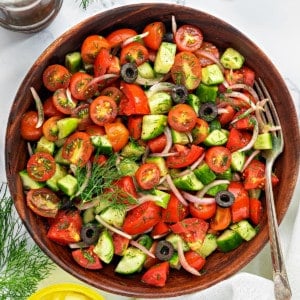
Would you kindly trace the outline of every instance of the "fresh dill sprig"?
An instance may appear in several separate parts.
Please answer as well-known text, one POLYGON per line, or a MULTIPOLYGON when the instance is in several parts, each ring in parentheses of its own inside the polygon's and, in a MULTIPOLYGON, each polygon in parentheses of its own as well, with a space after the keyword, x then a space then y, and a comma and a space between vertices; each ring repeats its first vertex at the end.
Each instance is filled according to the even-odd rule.
POLYGON ((80 3, 80 7, 83 7, 81 8, 86 9, 90 3, 91 2, 94 0, 82 0, 80 3))
POLYGON ((7 196, 7 188, 6 184, 2 184, 0 190, 1 199, 0 200, 0 247, 0 299, 11 300, 19 299, 20 300, 27 299, 30 295, 36 291, 38 283, 49 275, 54 266, 50 259, 46 256, 36 244, 30 245, 31 241, 20 220, 13 209, 13 203, 11 197, 7 196))

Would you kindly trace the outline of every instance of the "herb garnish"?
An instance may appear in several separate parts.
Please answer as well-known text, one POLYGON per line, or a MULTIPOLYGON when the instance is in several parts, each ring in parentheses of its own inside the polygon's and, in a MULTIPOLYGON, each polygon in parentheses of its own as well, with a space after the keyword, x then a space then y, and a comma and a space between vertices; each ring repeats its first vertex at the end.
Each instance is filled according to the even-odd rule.
POLYGON ((11 300, 19 299, 20 300, 27 299, 30 295, 36 291, 38 283, 49 275, 54 266, 50 259, 46 256, 36 244, 30 245, 30 241, 28 233, 24 229, 23 225, 13 209, 13 203, 11 197, 7 196, 7 185, 2 183, 0 190, 1 199, 0 200, 0 247, 0 299, 11 300))

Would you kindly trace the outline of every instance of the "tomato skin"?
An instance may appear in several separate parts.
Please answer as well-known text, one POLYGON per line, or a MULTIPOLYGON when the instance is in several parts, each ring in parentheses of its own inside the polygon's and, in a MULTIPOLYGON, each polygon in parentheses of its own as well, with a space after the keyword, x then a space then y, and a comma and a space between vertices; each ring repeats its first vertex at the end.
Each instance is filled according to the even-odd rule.
POLYGON ((262 204, 260 200, 255 198, 250 198, 249 203, 250 209, 249 213, 249 217, 251 221, 254 225, 258 225, 262 217, 263 211, 263 209, 262 204))
POLYGON ((196 49, 195 54, 199 59, 200 63, 202 67, 205 67, 214 63, 215 63, 214 61, 207 57, 202 54, 202 52, 208 53, 210 55, 214 57, 216 58, 214 59, 219 59, 219 51, 217 47, 213 44, 209 42, 202 42, 202 43, 201 47, 197 50, 196 49))
POLYGON ((100 95, 107 96, 111 98, 118 104, 119 104, 121 100, 124 95, 119 88, 112 86, 108 86, 110 87, 107 87, 101 91, 100 95))
POLYGON ((108 123, 104 125, 107 136, 112 145, 114 151, 117 152, 121 150, 127 143, 129 139, 129 132, 125 125, 122 123, 117 121, 113 123, 108 123))
POLYGON ((41 182, 45 181, 49 179, 54 175, 56 168, 56 164, 54 159, 52 155, 48 153, 44 152, 36 152, 36 153, 32 155, 29 159, 27 163, 27 171, 29 176, 33 179, 39 182, 41 182))
POLYGON ((62 88, 56 90, 53 95, 53 103, 56 109, 66 115, 70 115, 76 107, 78 101, 75 99, 70 99, 68 98, 66 93, 66 89, 62 88))
POLYGON ((43 134, 42 129, 42 127, 36 128, 36 125, 38 121, 38 113, 35 111, 27 111, 22 117, 21 121, 20 130, 21 135, 25 140, 30 141, 36 141, 40 139, 43 134))
POLYGON ((140 43, 138 42, 132 42, 121 49, 120 57, 120 61, 121 65, 122 65, 129 62, 130 63, 134 63, 138 66, 140 65, 147 60, 149 56, 148 49, 140 43))
POLYGON ((171 192, 170 194, 170 198, 166 209, 162 209, 162 216, 161 220, 167 223, 171 223, 178 222, 182 220, 188 215, 189 211, 188 206, 184 206, 176 196, 171 192))
POLYGON ((55 106, 53 102, 53 98, 52 96, 48 98, 43 102, 43 107, 44 113, 46 117, 60 116, 64 116, 65 114, 59 111, 55 106))
POLYGON ((54 192, 47 188, 41 188, 37 189, 33 189, 29 190, 26 196, 26 202, 28 207, 35 213, 40 216, 48 218, 54 218, 57 214, 60 200, 54 192))
POLYGON ((216 212, 217 206, 216 202, 214 202, 210 204, 195 205, 194 203, 189 203, 189 207, 190 213, 193 217, 199 218, 205 220, 212 218, 215 214, 216 212))
POLYGON ((184 255, 186 260, 190 266, 199 271, 203 268, 206 262, 206 259, 196 252, 192 250, 190 250, 184 253, 184 255))
POLYGON ((191 52, 195 51, 201 47, 203 39, 203 35, 200 29, 197 27, 193 25, 181 25, 183 26, 179 27, 175 34, 175 41, 179 51, 191 51, 191 52))
POLYGON ((244 187, 246 190, 260 188, 264 188, 265 184, 265 164, 257 159, 253 159, 245 169, 243 173, 244 181, 244 187))
POLYGON ((139 234, 143 233, 150 229, 161 220, 161 207, 157 206, 153 201, 147 201, 129 211, 126 216, 123 225, 123 230, 127 233, 132 235, 139 234))
POLYGON ((80 100, 84 101, 92 97, 97 91, 97 85, 95 84, 88 84, 92 81, 93 77, 90 75, 86 73, 81 72, 77 72, 72 75, 72 76, 70 80, 69 88, 73 97, 78 100, 80 100))
POLYGON ((135 175, 137 182, 140 187, 145 190, 149 190, 155 187, 159 183, 160 179, 160 171, 157 165, 153 163, 145 163, 141 165, 140 166, 136 172, 135 175))
POLYGON ((123 176, 114 183, 117 186, 123 190, 128 194, 135 198, 137 198, 138 197, 135 185, 132 177, 130 176, 123 176))
POLYGON ((110 46, 108 42, 103 36, 97 35, 89 35, 83 42, 81 48, 81 56, 84 63, 89 64, 93 64, 95 59, 101 48, 105 48, 110 49, 110 46))
POLYGON ((239 130, 235 128, 231 128, 229 132, 229 134, 228 139, 226 144, 226 148, 230 150, 230 152, 234 152, 242 148, 247 145, 250 141, 252 136, 248 131, 240 130, 239 130))
POLYGON ((228 187, 228 191, 232 193, 233 194, 235 198, 234 202, 230 208, 231 209, 232 221, 234 223, 238 222, 242 220, 247 219, 249 218, 250 208, 250 202, 248 193, 241 182, 230 182, 229 186, 228 187))
POLYGON ((120 28, 122 29, 118 29, 112 32, 107 36, 106 35, 106 39, 110 45, 111 48, 113 48, 120 45, 126 40, 131 37, 135 36, 138 34, 135 30, 127 28, 120 28))
POLYGON ((75 243, 81 240, 80 232, 82 227, 82 219, 78 210, 74 211, 67 210, 60 210, 54 219, 51 219, 50 223, 50 227, 47 233, 47 237, 51 240, 61 245, 67 245, 70 243, 75 243))
POLYGON ((53 92, 60 88, 67 88, 69 84, 71 76, 71 74, 67 68, 62 65, 58 64, 52 64, 54 65, 49 65, 44 71, 42 77, 44 86, 50 91, 53 92))
POLYGON ((142 128, 142 123, 143 117, 138 115, 133 115, 128 117, 128 128, 130 137, 134 139, 134 140, 138 140, 141 138, 142 128))
POLYGON ((165 134, 161 134, 161 135, 148 141, 147 144, 149 148, 152 153, 159 153, 163 151, 167 143, 167 139, 165 134))
POLYGON ((94 245, 92 245, 87 248, 79 249, 72 251, 72 256, 77 263, 82 267, 86 269, 95 270, 103 269, 101 268, 103 267, 99 258, 93 251, 94 247, 94 245))
POLYGON ((58 132, 57 121, 61 119, 62 118, 58 116, 54 116, 52 117, 51 117, 45 121, 42 127, 43 134, 46 138, 47 140, 52 141, 56 141, 58 138, 58 132))
POLYGON ((188 90, 192 90, 197 88, 201 81, 202 75, 202 69, 199 60, 193 52, 183 51, 176 54, 175 58, 174 63, 171 69, 171 76, 175 84, 181 84, 185 86, 188 90))
POLYGON ((143 33, 148 32, 150 33, 145 37, 143 39, 145 46, 153 50, 158 50, 160 46, 163 39, 165 32, 166 34, 166 29, 164 23, 162 22, 154 22, 149 24, 144 28, 143 33))
POLYGON ((85 128, 85 132, 91 136, 95 136, 99 135, 101 136, 105 135, 105 131, 104 127, 92 124, 93 125, 89 125, 85 128))
POLYGON ((220 146, 215 146, 208 148, 205 153, 205 160, 208 165, 213 172, 217 173, 223 173, 226 171, 230 168, 231 160, 231 152, 226 147, 220 146))
POLYGON ((90 116, 93 122, 98 125, 103 127, 106 123, 110 123, 114 121, 117 115, 118 110, 116 102, 114 100, 107 96, 98 96, 90 105, 90 116))
POLYGON ((211 219, 210 224, 209 226, 211 230, 216 231, 224 230, 225 229, 230 225, 231 221, 231 210, 229 207, 225 208, 218 206, 217 205, 216 213, 212 220, 211 219))
POLYGON ((174 152, 173 151, 178 153, 178 155, 171 156, 167 157, 166 161, 167 167, 176 169, 178 168, 182 168, 187 167, 197 160, 204 152, 204 148, 201 147, 196 145, 191 145, 190 149, 186 146, 175 144, 172 148, 170 152, 174 152))
POLYGON ((83 166, 87 163, 90 158, 93 151, 93 147, 88 134, 84 132, 75 132, 69 136, 63 146, 62 153, 63 158, 66 159, 72 163, 77 165, 79 166, 83 166))
POLYGON ((166 283, 167 278, 169 271, 169 262, 165 261, 167 262, 162 262, 158 264, 156 264, 150 267, 143 275, 141 280, 145 283, 156 287, 164 287, 166 283))
POLYGON ((194 144, 199 144, 205 140, 209 133, 209 124, 204 120, 200 118, 197 118, 196 123, 192 131, 193 143, 194 144))

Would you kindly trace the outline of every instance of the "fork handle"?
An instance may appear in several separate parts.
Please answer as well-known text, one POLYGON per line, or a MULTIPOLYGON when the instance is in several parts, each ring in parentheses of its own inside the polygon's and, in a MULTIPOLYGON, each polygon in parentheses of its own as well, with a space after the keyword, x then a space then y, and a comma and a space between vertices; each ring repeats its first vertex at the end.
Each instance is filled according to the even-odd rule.
POLYGON ((272 173, 272 163, 266 163, 266 185, 265 190, 266 198, 266 202, 268 221, 269 234, 271 253, 273 268, 274 291, 276 300, 287 300, 291 299, 292 294, 288 279, 280 242, 276 212, 275 208, 273 192, 271 179, 272 173))

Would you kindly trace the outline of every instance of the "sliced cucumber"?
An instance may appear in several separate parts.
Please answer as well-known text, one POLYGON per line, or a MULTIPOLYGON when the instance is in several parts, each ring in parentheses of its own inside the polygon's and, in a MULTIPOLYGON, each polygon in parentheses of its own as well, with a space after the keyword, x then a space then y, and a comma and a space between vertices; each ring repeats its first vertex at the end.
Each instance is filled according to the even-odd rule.
POLYGON ((62 192, 63 192, 70 197, 74 195, 78 189, 78 183, 77 179, 73 176, 69 174, 67 174, 67 175, 61 178, 57 181, 57 185, 62 192))
POLYGON ((224 131, 222 130, 216 129, 209 133, 209 134, 204 141, 204 144, 208 146, 212 146, 223 145, 227 142, 228 138, 228 137, 224 131))
POLYGON ((97 135, 98 136, 91 136, 91 141, 94 146, 97 147, 98 152, 99 154, 112 155, 113 153, 113 149, 111 144, 106 135, 101 136, 97 135))
POLYGON ((175 178, 173 180, 175 186, 180 189, 190 191, 198 191, 202 189, 203 187, 203 185, 201 181, 200 182, 194 173, 195 172, 191 172, 183 176, 175 178))
POLYGON ((141 145, 134 141, 129 141, 124 147, 121 152, 121 154, 123 157, 130 158, 134 160, 141 158, 145 151, 145 146, 141 145))
POLYGON ((226 68, 231 69, 240 69, 242 66, 245 60, 245 58, 236 50, 232 48, 227 48, 223 54, 222 55, 220 59, 221 64, 226 68))
POLYGON ((171 95, 165 92, 158 92, 148 97, 148 102, 151 114, 167 114, 171 108, 172 106, 172 100, 171 95))
POLYGON ((187 103, 193 108, 197 115, 198 115, 200 107, 200 100, 198 96, 194 94, 189 94, 188 96, 187 103))
POLYGON ((214 86, 209 86, 205 84, 201 83, 200 84, 196 90, 196 95, 198 96, 199 100, 201 103, 210 102, 215 103, 217 97, 218 91, 218 87, 213 85, 214 86))
POLYGON ((230 228, 238 233, 244 240, 249 241, 256 235, 256 231, 254 227, 246 220, 242 220, 237 223, 231 225, 230 228))
POLYGON ((104 263, 110 263, 113 258, 114 254, 114 248, 112 236, 110 234, 107 230, 103 230, 100 234, 98 241, 93 251, 104 263))
POLYGON ((162 177, 168 174, 168 168, 167 168, 165 159, 161 157, 148 157, 146 160, 147 163, 153 163, 157 165, 160 171, 160 176, 162 177))
POLYGON ((54 191, 58 191, 59 189, 58 184, 58 180, 59 180, 65 176, 67 175, 67 173, 66 168, 57 163, 56 164, 56 169, 54 174, 51 178, 46 181, 46 185, 52 189, 54 191))
POLYGON ((202 80, 201 78, 202 83, 206 84, 207 85, 216 85, 221 83, 224 81, 224 77, 222 72, 220 68, 217 64, 211 64, 213 65, 209 65, 203 68, 202 69, 202 80))
POLYGON ((78 118, 68 117, 69 118, 64 118, 57 121, 58 133, 58 139, 62 139, 66 137, 76 130, 79 123, 79 119, 78 118))
POLYGON ((167 124, 167 116, 165 115, 145 115, 144 117, 143 115, 142 128, 142 132, 141 136, 142 140, 149 140, 154 138, 158 136, 163 133, 165 128, 167 124))
POLYGON ((216 250, 218 246, 217 243, 217 239, 216 235, 215 235, 211 233, 207 233, 201 246, 197 251, 201 256, 206 257, 208 256, 216 250))
POLYGON ((226 229, 217 239, 217 244, 219 249, 223 252, 228 252, 233 250, 240 246, 243 241, 242 237, 235 231, 231 229, 226 229))
POLYGON ((26 169, 23 170, 19 172, 19 173, 22 183, 23 187, 25 190, 36 189, 41 188, 45 186, 45 183, 43 182, 38 182, 32 179, 29 175, 26 169))
POLYGON ((273 148, 272 139, 272 134, 270 132, 266 132, 258 135, 256 140, 253 146, 254 149, 259 150, 268 150, 273 148))
POLYGON ((147 79, 154 79, 155 77, 155 73, 153 68, 149 62, 145 62, 143 63, 137 67, 138 69, 138 73, 140 77, 147 79))
POLYGON ((121 160, 117 167, 119 171, 122 176, 127 176, 125 175, 134 176, 135 174, 135 173, 139 167, 138 163, 136 162, 132 159, 128 158, 125 158, 121 160))
POLYGON ((210 169, 208 165, 204 162, 194 170, 194 173, 199 180, 205 185, 209 184, 210 183, 216 179, 216 174, 210 169))
POLYGON ((162 42, 159 48, 155 59, 154 66, 154 71, 157 73, 165 74, 169 72, 174 63, 176 51, 176 44, 167 42, 162 42))
POLYGON ((175 130, 172 127, 171 130, 171 134, 173 143, 176 144, 186 145, 186 144, 190 143, 190 141, 187 134, 183 132, 179 132, 175 130))
POLYGON ((79 71, 82 65, 82 61, 80 52, 76 51, 74 52, 68 53, 65 57, 65 65, 67 68, 71 73, 75 73, 75 72, 79 71))
POLYGON ((173 233, 171 233, 166 237, 166 241, 170 242, 173 246, 175 250, 178 250, 178 241, 180 240, 183 246, 183 251, 189 251, 190 249, 189 245, 180 237, 180 235, 173 233))
POLYGON ((244 165, 246 158, 246 156, 244 152, 238 151, 236 151, 231 154, 231 168, 235 171, 241 171, 244 165))
POLYGON ((125 217, 126 213, 126 209, 124 205, 111 205, 101 211, 100 215, 103 220, 109 224, 114 226, 117 227, 121 227, 123 224, 125 217))
POLYGON ((51 141, 47 140, 45 136, 42 136, 38 142, 37 143, 36 149, 35 152, 45 152, 50 154, 53 155, 55 148, 55 143, 51 141))

